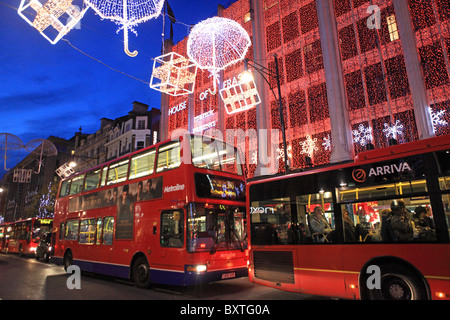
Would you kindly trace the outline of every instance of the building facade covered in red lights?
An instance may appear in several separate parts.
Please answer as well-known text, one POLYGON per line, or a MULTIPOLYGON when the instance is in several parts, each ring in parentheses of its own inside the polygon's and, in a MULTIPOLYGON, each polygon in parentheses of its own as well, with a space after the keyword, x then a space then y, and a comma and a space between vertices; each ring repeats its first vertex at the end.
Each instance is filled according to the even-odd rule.
MULTIPOLYGON (((394 138, 398 144, 450 133, 450 3, 445 0, 373 0, 237 0, 226 8, 219 6, 218 15, 238 22, 250 35, 252 46, 245 57, 275 73, 275 59, 278 59, 282 107, 290 169, 301 169, 311 165, 318 166, 352 159, 369 146, 376 149, 385 148, 394 138)), ((281 134, 281 130, 276 77, 266 76, 267 82, 254 71, 255 80, 262 103, 251 109, 229 115, 219 94, 213 95, 208 91, 212 86, 210 72, 198 69, 193 94, 175 97, 162 94, 161 138, 169 138, 176 129, 184 129, 194 133, 212 134, 218 129, 226 140, 226 131, 239 129, 245 133, 265 129, 279 136, 272 156, 279 161, 278 172, 284 172, 284 153, 281 134)), ((248 178, 260 174, 257 153, 263 142, 251 135, 235 135, 233 140, 245 156, 248 178)), ((221 86, 234 82, 244 70, 244 63, 240 62, 221 72, 221 86)), ((167 52, 173 51, 187 57, 187 37, 177 44, 165 46, 167 52)))

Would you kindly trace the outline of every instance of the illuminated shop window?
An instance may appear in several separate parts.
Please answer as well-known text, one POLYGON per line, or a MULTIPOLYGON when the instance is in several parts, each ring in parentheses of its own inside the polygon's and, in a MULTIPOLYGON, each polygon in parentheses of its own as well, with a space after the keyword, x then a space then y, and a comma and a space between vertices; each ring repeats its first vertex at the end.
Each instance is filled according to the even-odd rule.
POLYGON ((395 40, 399 39, 399 35, 397 26, 396 21, 395 15, 391 15, 387 17, 387 22, 390 38, 391 41, 395 41, 395 40))

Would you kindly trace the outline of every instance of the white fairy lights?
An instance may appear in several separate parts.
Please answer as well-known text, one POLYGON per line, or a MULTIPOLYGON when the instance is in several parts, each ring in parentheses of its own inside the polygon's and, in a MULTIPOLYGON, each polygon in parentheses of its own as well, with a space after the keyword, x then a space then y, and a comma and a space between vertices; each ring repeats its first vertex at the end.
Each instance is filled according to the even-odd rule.
POLYGON ((22 0, 18 9, 18 14, 29 24, 39 31, 42 36, 52 44, 55 44, 73 28, 77 25, 82 18, 89 7, 84 7, 81 11, 79 6, 73 4, 73 0, 50 0, 44 3, 37 0, 22 0), (33 14, 25 10, 32 8, 35 12, 34 18, 30 19, 33 14))
POLYGON ((373 138, 372 132, 372 128, 370 126, 366 128, 363 124, 359 124, 358 130, 354 130, 352 131, 353 135, 353 141, 355 144, 357 143, 364 147, 368 144, 372 142, 373 138))
MULTIPOLYGON (((281 159, 284 163, 285 159, 285 154, 284 149, 282 146, 281 148, 277 148, 276 151, 277 155, 277 159, 279 160, 281 159)), ((292 148, 293 147, 289 146, 287 148, 287 154, 288 158, 292 158, 292 148)))
POLYGON ((118 30, 119 31, 123 29, 124 33, 124 50, 126 54, 132 57, 136 56, 139 53, 136 51, 130 52, 128 48, 128 31, 131 31, 137 35, 137 31, 133 28, 139 24, 159 16, 164 4, 164 0, 84 0, 88 5, 93 8, 96 13, 103 19, 108 19, 113 21, 120 26, 118 30))
POLYGON ((252 108, 261 103, 261 100, 253 78, 239 76, 237 81, 230 85, 224 86, 219 92, 224 104, 227 114, 232 114, 244 111, 252 108))
POLYGON ((193 93, 194 91, 195 82, 197 71, 197 66, 186 58, 174 52, 170 52, 170 53, 154 58, 154 64, 150 84, 150 88, 174 96, 178 96, 193 93))
POLYGON ((306 140, 299 143, 302 148, 301 153, 302 154, 308 155, 311 159, 312 158, 314 151, 318 151, 318 147, 316 146, 317 140, 317 138, 312 139, 310 135, 307 135, 306 140))
POLYGON ((330 135, 329 133, 327 137, 324 137, 322 145, 323 145, 325 150, 327 151, 331 151, 332 147, 331 146, 331 140, 330 135))
POLYGON ((216 83, 218 80, 218 75, 219 71, 223 70, 229 66, 245 58, 245 56, 251 44, 250 37, 243 27, 238 23, 230 19, 219 17, 214 17, 205 20, 194 26, 189 36, 187 44, 187 56, 202 69, 207 70, 212 73, 214 85, 214 93, 216 93, 216 83))
POLYGON ((389 124, 385 123, 384 126, 386 128, 381 131, 385 134, 386 138, 388 138, 392 137, 393 139, 397 139, 397 136, 401 134, 403 134, 403 128, 404 128, 400 121, 401 120, 396 120, 395 124, 391 126, 389 124))
POLYGON ((434 133, 435 132, 437 127, 446 125, 448 124, 447 121, 446 121, 442 119, 445 113, 445 110, 441 110, 437 112, 433 111, 434 110, 430 107, 428 107, 428 110, 431 118, 433 129, 434 133))

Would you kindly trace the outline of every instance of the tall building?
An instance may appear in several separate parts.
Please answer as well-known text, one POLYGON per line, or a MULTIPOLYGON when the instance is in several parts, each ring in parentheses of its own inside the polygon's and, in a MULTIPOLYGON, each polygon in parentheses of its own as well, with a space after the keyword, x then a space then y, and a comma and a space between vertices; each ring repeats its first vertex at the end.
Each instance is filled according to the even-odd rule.
MULTIPOLYGON (((385 0, 381 1, 353 0, 239 0, 224 8, 219 6, 218 15, 239 22, 252 38, 252 45, 246 57, 276 74, 276 58, 278 63, 281 97, 290 169, 301 169, 310 166, 310 160, 315 166, 350 160, 368 148, 380 149, 394 143, 404 143, 434 136, 450 134, 450 4, 444 0, 385 0)), ((162 128, 162 136, 169 137, 176 129, 183 128, 191 132, 202 132, 203 128, 218 129, 226 139, 226 129, 258 130, 263 129, 281 129, 276 77, 266 75, 267 83, 257 74, 257 65, 251 63, 262 102, 254 108, 239 113, 227 114, 219 95, 204 94, 212 87, 210 73, 198 69, 194 93, 187 96, 173 97, 163 94, 161 111, 167 122, 162 128), (187 104, 187 109, 173 108, 181 104, 187 104)), ((251 136, 236 138, 235 143, 241 148, 246 159, 248 177, 260 174, 254 161, 257 145, 261 150, 263 141, 253 141, 251 136)), ((244 71, 244 62, 239 62, 221 73, 221 88, 244 71)), ((284 172, 284 154, 281 130, 276 148, 280 154, 271 155, 279 160, 278 172, 284 172)), ((177 44, 166 46, 166 51, 170 50, 187 57, 187 37, 177 44)))
POLYGON ((75 133, 75 147, 74 158, 77 164, 77 171, 82 171, 104 162, 114 159, 120 156, 140 149, 153 144, 158 141, 160 110, 154 108, 148 110, 149 106, 145 104, 135 101, 132 109, 128 114, 113 120, 102 117, 99 130, 92 134, 84 134, 80 132, 75 133))
MULTIPOLYGON (((42 215, 46 212, 39 212, 38 204, 35 198, 43 195, 49 192, 52 185, 54 189, 59 183, 59 178, 55 171, 60 166, 73 160, 72 155, 74 147, 74 138, 68 140, 61 138, 50 136, 47 140, 51 142, 56 147, 57 155, 46 155, 40 156, 40 151, 32 152, 28 155, 13 168, 6 172, 1 181, 0 185, 4 188, 4 192, 0 193, 2 211, 0 213, 3 217, 5 221, 14 221, 19 219, 42 215), (28 171, 28 176, 18 176, 16 169, 28 171)), ((48 212, 47 215, 52 215, 52 212, 48 212)))

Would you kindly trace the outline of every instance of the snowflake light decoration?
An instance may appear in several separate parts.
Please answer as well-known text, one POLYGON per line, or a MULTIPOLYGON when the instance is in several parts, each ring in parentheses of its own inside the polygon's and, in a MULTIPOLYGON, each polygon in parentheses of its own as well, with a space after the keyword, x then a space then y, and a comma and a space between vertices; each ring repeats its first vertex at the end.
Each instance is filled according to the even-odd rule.
MULTIPOLYGON (((282 146, 281 148, 277 148, 276 151, 278 153, 277 158, 279 160, 285 161, 285 156, 284 149, 282 146)), ((287 152, 288 158, 292 158, 292 155, 291 150, 292 152, 292 147, 290 146, 287 147, 287 152)))
POLYGON ((386 138, 388 138, 392 136, 393 139, 397 139, 397 136, 401 134, 403 134, 403 126, 400 121, 401 120, 396 120, 395 124, 392 126, 391 126, 387 123, 384 124, 385 129, 384 129, 381 131, 385 134, 386 138))
POLYGON ((169 53, 155 58, 150 84, 150 88, 166 93, 173 96, 178 96, 193 93, 194 91, 195 81, 198 67, 186 58, 174 52, 169 53))
POLYGON ((226 111, 229 115, 247 110, 252 108, 261 103, 261 100, 255 83, 253 79, 245 82, 241 81, 233 85, 224 88, 219 91, 221 97, 224 103, 226 111))
POLYGON ((435 113, 431 107, 428 107, 428 109, 431 119, 433 127, 433 132, 435 132, 437 127, 440 126, 446 125, 448 124, 447 121, 443 120, 442 117, 444 116, 445 112, 445 110, 441 110, 435 113))
POLYGON ((302 148, 301 153, 302 154, 307 154, 311 159, 314 151, 318 151, 318 147, 316 146, 317 140, 317 138, 312 139, 310 135, 307 135, 306 140, 299 143, 302 148))
POLYGON ((329 134, 328 133, 327 138, 326 136, 323 140, 322 146, 323 145, 325 150, 327 151, 331 151, 331 139, 329 134))
POLYGON ((22 0, 19 6, 18 11, 19 16, 23 18, 28 23, 40 32, 40 34, 52 44, 55 44, 73 28, 77 25, 82 18, 89 7, 85 6, 80 12, 79 6, 73 4, 73 0, 50 0, 44 3, 39 0, 22 0), (35 11, 34 19, 30 20, 30 14, 27 10, 29 7, 35 11))
POLYGON ((130 52, 128 48, 128 31, 132 31, 136 36, 137 34, 135 27, 139 24, 159 16, 162 10, 165 0, 84 0, 102 19, 108 19, 113 21, 120 26, 117 32, 123 29, 124 33, 124 50, 126 54, 134 58, 139 53, 136 51, 130 52))
POLYGON ((358 143, 362 146, 364 147, 365 146, 373 140, 372 129, 370 126, 366 128, 363 124, 359 124, 358 130, 354 130, 352 131, 353 135, 353 141, 354 143, 358 143))
POLYGON ((243 27, 238 23, 230 19, 219 17, 214 17, 205 20, 194 26, 189 36, 187 44, 187 55, 193 61, 202 69, 209 71, 213 77, 214 90, 210 93, 217 93, 218 72, 245 58, 245 56, 251 44, 250 37, 243 27))
POLYGON ((258 164, 258 154, 257 150, 254 150, 249 152, 250 160, 250 164, 258 164))

